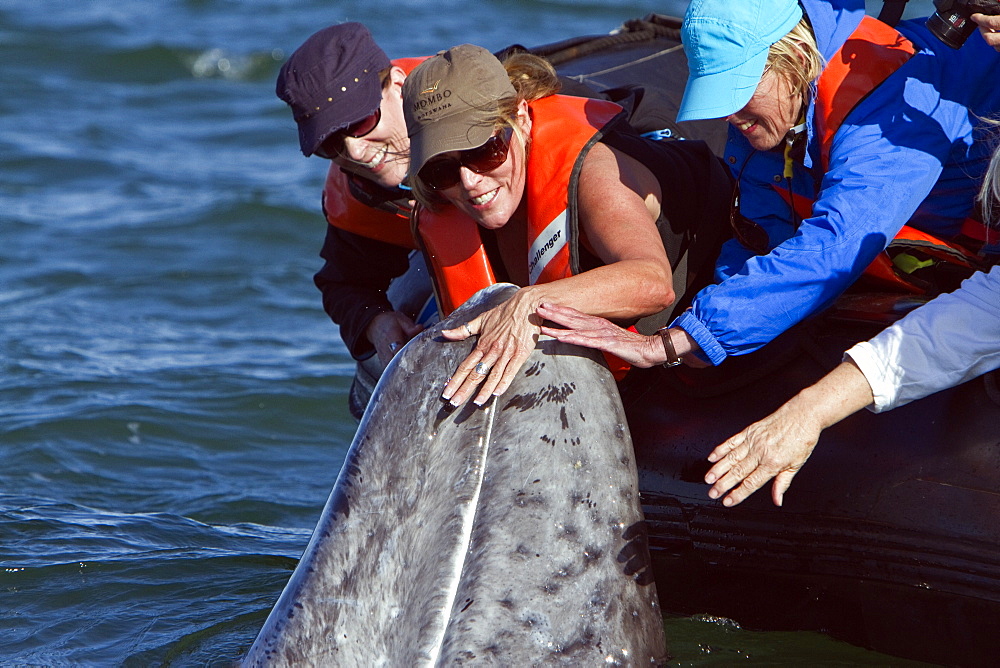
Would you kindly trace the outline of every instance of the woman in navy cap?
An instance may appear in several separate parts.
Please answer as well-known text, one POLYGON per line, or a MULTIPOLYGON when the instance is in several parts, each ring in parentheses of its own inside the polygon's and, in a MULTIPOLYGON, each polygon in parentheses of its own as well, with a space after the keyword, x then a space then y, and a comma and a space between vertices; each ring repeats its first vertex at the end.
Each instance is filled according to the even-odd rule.
MULTIPOLYGON (((734 239, 726 243, 716 266, 716 283, 700 290, 687 310, 662 332, 684 363, 718 365, 728 358, 755 351, 798 322, 828 305, 881 254, 905 224, 933 236, 920 240, 946 239, 975 266, 974 250, 998 252, 996 232, 969 218, 990 151, 981 119, 1000 109, 1000 56, 975 35, 959 51, 944 45, 919 21, 904 21, 894 29, 866 15, 860 0, 692 0, 681 31, 691 71, 677 120, 724 118, 730 123, 725 158, 736 181, 729 213, 734 239)), ((538 314, 572 328, 543 330, 565 341, 600 348, 643 367, 669 360, 665 347, 654 337, 645 337, 556 306, 543 306, 538 314)))
POLYGON ((298 128, 300 147, 305 156, 315 155, 332 160, 323 195, 323 209, 329 223, 321 255, 326 262, 314 279, 323 296, 324 309, 340 327, 341 336, 353 357, 363 359, 376 352, 385 364, 400 346, 422 329, 404 313, 394 311, 385 294, 391 280, 407 271, 409 253, 416 248, 409 230, 410 192, 401 187, 407 176, 409 144, 402 112, 401 88, 407 74, 421 59, 390 60, 376 44, 367 28, 358 23, 345 23, 324 28, 308 38, 281 68, 276 87, 277 95, 289 105, 298 128))

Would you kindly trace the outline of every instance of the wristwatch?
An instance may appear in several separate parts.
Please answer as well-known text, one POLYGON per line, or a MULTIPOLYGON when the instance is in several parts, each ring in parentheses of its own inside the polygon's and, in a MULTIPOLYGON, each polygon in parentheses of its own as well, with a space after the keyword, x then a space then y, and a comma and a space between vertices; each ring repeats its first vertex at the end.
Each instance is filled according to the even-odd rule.
POLYGON ((683 360, 676 352, 675 348, 671 340, 669 333, 670 328, 665 326, 657 330, 663 344, 666 354, 666 361, 661 365, 665 367, 674 367, 682 364, 683 360))

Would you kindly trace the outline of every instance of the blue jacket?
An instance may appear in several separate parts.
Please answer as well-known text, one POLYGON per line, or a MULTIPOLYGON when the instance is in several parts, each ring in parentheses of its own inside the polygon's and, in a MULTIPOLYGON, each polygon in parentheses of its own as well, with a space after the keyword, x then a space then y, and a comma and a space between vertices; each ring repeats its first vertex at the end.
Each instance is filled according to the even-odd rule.
MULTIPOLYGON (((716 268, 716 283, 697 293, 691 308, 671 323, 686 330, 699 344, 706 359, 717 365, 728 356, 752 353, 801 320, 827 306, 860 275, 905 223, 945 238, 955 235, 974 206, 974 199, 991 153, 990 131, 977 117, 995 115, 1000 108, 1000 56, 975 33, 961 50, 951 50, 926 30, 923 20, 903 21, 896 28, 913 42, 918 51, 849 114, 833 138, 829 172, 822 173, 812 103, 806 111, 807 150, 803 160, 796 164, 790 186, 796 195, 815 201, 811 215, 795 227, 790 207, 772 187, 783 182, 783 149, 755 153, 740 133, 731 127, 724 157, 741 183, 741 213, 759 223, 769 234, 771 252, 758 257, 734 240, 725 243, 716 268)), ((843 44, 865 15, 861 0, 799 0, 813 26, 820 52, 827 61, 843 44)))

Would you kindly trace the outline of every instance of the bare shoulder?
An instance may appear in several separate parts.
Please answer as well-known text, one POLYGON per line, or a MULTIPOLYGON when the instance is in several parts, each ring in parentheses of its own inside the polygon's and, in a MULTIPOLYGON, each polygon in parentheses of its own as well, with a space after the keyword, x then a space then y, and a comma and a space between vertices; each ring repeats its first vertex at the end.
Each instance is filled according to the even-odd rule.
POLYGON ((651 196, 659 201, 660 193, 659 184, 651 170, 638 160, 619 150, 602 143, 596 143, 585 157, 580 174, 581 193, 596 193, 601 192, 607 195, 627 188, 644 200, 651 196))

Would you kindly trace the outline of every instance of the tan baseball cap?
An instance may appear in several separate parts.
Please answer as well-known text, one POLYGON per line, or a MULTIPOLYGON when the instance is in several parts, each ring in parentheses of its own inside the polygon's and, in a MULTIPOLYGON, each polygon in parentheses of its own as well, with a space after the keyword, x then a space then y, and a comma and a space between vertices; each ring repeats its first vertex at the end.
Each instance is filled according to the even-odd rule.
POLYGON ((415 174, 431 158, 442 153, 479 147, 493 135, 500 100, 516 97, 516 92, 502 63, 489 50, 470 44, 463 44, 441 52, 420 64, 407 76, 403 88, 404 115, 410 140, 410 173, 415 174))

